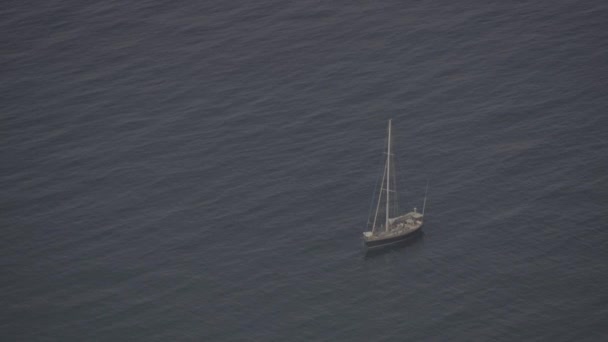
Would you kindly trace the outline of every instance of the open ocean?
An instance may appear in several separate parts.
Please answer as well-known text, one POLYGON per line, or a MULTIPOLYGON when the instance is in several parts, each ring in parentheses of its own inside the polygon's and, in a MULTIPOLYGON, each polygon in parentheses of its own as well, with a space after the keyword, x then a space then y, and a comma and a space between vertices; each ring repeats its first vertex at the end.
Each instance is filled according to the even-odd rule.
POLYGON ((604 0, 504 1, 118 1, 6 1, 0 10, 0 96, 1 144, 0 341, 608 341, 608 2, 604 0), (421 206, 427 179, 431 182, 423 235, 404 246, 365 256, 361 240, 382 161, 388 118, 392 119, 402 211, 421 206))

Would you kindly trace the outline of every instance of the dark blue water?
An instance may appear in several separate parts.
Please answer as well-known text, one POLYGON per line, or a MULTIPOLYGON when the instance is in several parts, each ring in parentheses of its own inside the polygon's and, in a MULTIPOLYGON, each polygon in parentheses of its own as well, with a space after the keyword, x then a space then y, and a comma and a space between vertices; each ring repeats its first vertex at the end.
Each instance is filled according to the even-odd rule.
POLYGON ((3 341, 140 341, 309 340, 341 341, 490 340, 599 341, 608 339, 608 4, 604 1, 223 1, 155 1, 10 1, 0 8, 1 51, 1 225, 0 332, 3 341), (432 179, 423 236, 407 245, 365 258, 360 239, 381 165, 388 118, 393 120, 403 211, 421 205, 426 179, 432 179))

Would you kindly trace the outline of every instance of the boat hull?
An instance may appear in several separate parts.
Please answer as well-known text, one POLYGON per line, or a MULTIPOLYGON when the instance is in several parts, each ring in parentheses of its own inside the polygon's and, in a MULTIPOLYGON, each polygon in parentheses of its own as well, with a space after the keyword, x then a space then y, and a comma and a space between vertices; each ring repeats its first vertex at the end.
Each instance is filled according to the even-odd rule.
POLYGON ((406 241, 415 236, 421 231, 422 225, 415 229, 399 235, 387 237, 388 238, 370 240, 364 239, 364 244, 367 249, 376 249, 406 241))

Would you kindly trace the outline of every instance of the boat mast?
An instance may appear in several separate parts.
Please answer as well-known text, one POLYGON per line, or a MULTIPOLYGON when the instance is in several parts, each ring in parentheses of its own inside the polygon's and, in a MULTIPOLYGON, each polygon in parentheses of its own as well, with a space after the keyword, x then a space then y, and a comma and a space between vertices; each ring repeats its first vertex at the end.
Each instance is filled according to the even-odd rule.
POLYGON ((391 121, 389 118, 388 134, 388 138, 387 171, 387 177, 386 190, 387 194, 386 203, 386 217, 385 230, 388 231, 389 224, 389 220, 390 198, 390 169, 391 147, 391 121))

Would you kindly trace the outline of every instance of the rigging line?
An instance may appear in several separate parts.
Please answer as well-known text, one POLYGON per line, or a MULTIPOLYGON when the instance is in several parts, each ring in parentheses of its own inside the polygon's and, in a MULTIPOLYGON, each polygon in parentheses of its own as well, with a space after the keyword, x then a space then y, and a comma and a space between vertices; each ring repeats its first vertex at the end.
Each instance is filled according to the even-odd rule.
MULTIPOLYGON (((378 217, 378 213, 381 201, 382 194, 382 190, 380 190, 378 197, 378 201, 375 214, 374 215, 374 219, 372 229, 372 233, 375 232, 376 222, 376 221, 378 217)), ((387 165, 385 162, 385 165, 383 173, 382 182, 384 182, 387 170, 387 165)))
MULTIPOLYGON (((371 222, 371 216, 374 204, 374 200, 376 197, 376 190, 380 187, 378 186, 381 176, 380 170, 382 170, 385 165, 379 163, 377 174, 377 177, 373 191, 370 206, 367 219, 367 224, 368 226, 371 222)), ((383 171, 382 176, 384 176, 384 172, 383 171)), ((380 189, 380 194, 382 191, 382 189, 380 189)))
MULTIPOLYGON (((397 190, 397 188, 396 184, 398 180, 396 171, 399 170, 401 171, 399 172, 403 172, 402 165, 402 160, 399 153, 393 153, 394 156, 393 161, 395 169, 395 190, 397 190)), ((395 196, 398 201, 397 204, 400 204, 401 202, 402 195, 406 192, 408 191, 407 190, 397 191, 397 195, 395 196)), ((410 206, 407 201, 404 202, 407 208, 410 206)), ((405 184, 407 185, 407 181, 405 184)), ((403 183, 400 184, 403 185, 403 183)))
MULTIPOLYGON (((400 170, 400 164, 399 154, 393 151, 389 157, 391 158, 391 172, 393 176, 391 185, 394 190, 395 194, 393 199, 393 203, 392 207, 395 218, 400 215, 399 208, 400 210, 400 196, 401 194, 397 186, 398 180, 398 176, 397 171, 400 170)), ((395 136, 399 135, 393 133, 392 141, 396 141, 395 136)))
POLYGON ((389 218, 390 202, 390 175, 391 167, 390 163, 391 145, 391 126, 392 120, 389 119, 388 126, 388 134, 387 155, 388 153, 387 160, 387 168, 386 166, 387 173, 386 177, 387 179, 386 206, 385 230, 388 232, 389 226, 389 218))
POLYGON ((393 176, 391 182, 392 180, 392 186, 393 190, 395 193, 393 200, 392 211, 393 209, 393 214, 395 217, 399 216, 399 194, 397 186, 397 172, 398 166, 396 162, 397 158, 396 158, 393 153, 391 166, 391 172, 393 176))
POLYGON ((425 195, 423 205, 422 214, 424 218, 426 204, 427 200, 428 189, 430 181, 430 179, 427 179, 427 183, 425 191, 425 195))

